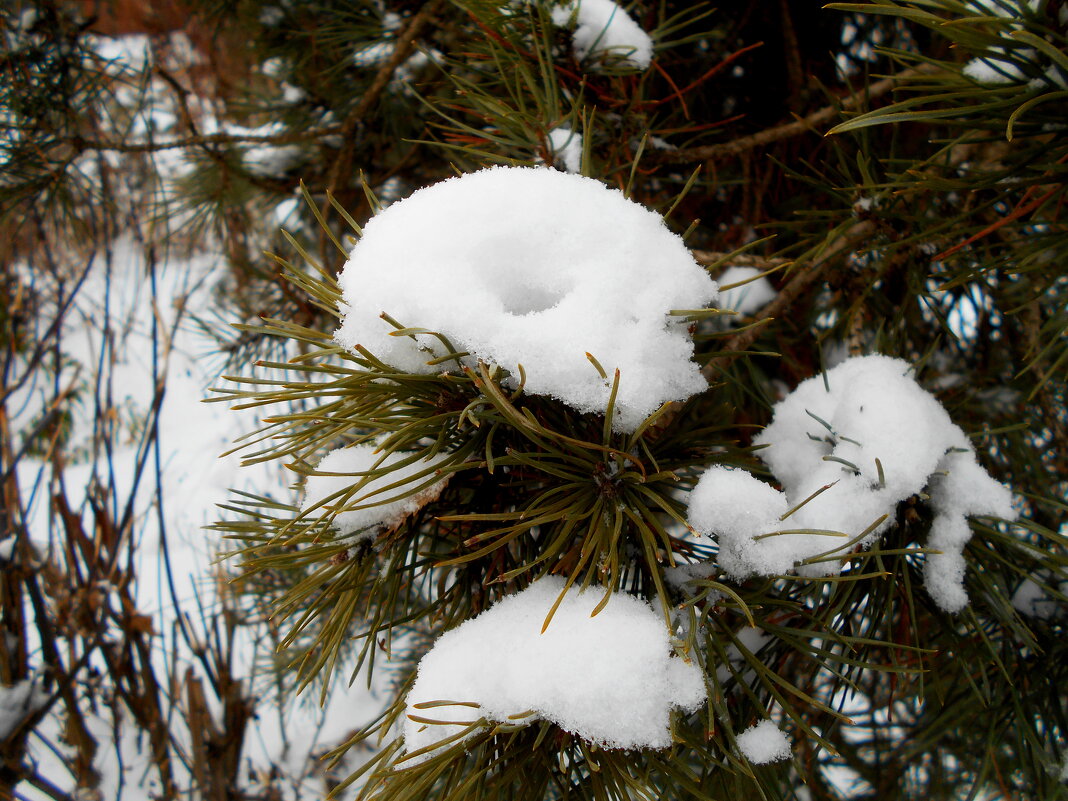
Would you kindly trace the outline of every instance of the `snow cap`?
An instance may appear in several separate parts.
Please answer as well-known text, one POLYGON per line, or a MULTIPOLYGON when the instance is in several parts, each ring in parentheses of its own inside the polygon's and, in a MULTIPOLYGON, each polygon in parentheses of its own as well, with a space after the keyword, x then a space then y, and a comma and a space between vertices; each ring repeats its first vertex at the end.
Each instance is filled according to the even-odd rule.
POLYGON ((611 382, 603 380, 586 356, 591 353, 611 377, 617 367, 621 372, 614 427, 629 432, 663 403, 688 397, 708 386, 692 356, 693 346, 685 321, 667 314, 670 310, 706 306, 716 297, 716 285, 658 215, 593 179, 548 168, 497 167, 442 181, 390 206, 368 222, 341 273, 343 323, 334 336, 339 344, 353 351, 360 344, 384 362, 410 373, 432 373, 449 367, 426 363, 447 353, 439 338, 428 335, 390 336, 395 329, 380 317, 384 312, 403 325, 436 331, 446 336, 472 366, 478 358, 505 368, 515 377, 521 364, 525 369, 527 393, 553 396, 582 412, 605 413, 611 382))
MULTIPOLYGON (((464 730, 458 721, 486 719, 515 724, 545 719, 591 743, 614 748, 665 748, 671 746, 670 713, 673 706, 692 712, 706 700, 706 688, 700 668, 672 655, 669 633, 662 618, 646 602, 624 593, 614 593, 604 609, 590 617, 603 596, 601 590, 568 591, 543 634, 543 622, 564 586, 563 579, 547 576, 441 636, 420 662, 417 677, 407 697, 407 716, 404 723, 405 748, 410 754, 464 730), (421 704, 441 700, 478 703, 479 707, 455 705, 419 708, 421 704), (453 723, 427 724, 411 720, 411 715, 453 723), (532 710, 532 716, 509 719, 532 710)), ((432 750, 413 759, 426 759, 432 750)))

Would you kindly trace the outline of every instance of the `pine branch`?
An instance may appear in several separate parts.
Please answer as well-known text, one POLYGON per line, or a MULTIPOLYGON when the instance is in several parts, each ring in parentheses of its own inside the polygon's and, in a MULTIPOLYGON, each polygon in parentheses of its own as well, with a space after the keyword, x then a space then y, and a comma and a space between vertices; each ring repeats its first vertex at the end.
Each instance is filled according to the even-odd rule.
MULTIPOLYGON (((351 171, 353 155, 356 142, 354 135, 357 127, 373 108, 392 79, 396 71, 412 53, 416 40, 444 4, 444 0, 430 0, 410 21, 398 38, 390 57, 379 69, 371 85, 345 120, 341 128, 342 148, 330 172, 326 183, 329 193, 337 196, 351 171)), ((329 204, 325 201, 321 212, 327 213, 329 204)))
POLYGON ((793 122, 768 129, 724 143, 661 152, 651 155, 650 160, 668 163, 685 163, 697 161, 718 161, 741 156, 768 145, 813 131, 835 120, 844 111, 853 111, 870 101, 888 94, 902 82, 921 74, 936 71, 927 64, 908 69, 870 85, 842 99, 840 103, 829 105, 793 122))

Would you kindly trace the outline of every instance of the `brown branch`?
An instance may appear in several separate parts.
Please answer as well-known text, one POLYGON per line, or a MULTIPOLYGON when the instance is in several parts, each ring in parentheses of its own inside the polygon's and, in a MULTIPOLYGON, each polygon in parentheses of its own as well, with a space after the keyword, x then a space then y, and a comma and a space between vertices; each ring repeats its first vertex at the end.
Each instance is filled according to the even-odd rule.
POLYGON ((201 146, 239 144, 287 144, 312 140, 340 133, 343 127, 341 123, 334 123, 319 128, 268 135, 219 133, 187 136, 160 142, 140 142, 134 143, 118 142, 74 136, 65 141, 80 150, 96 150, 128 153, 149 152, 156 152, 165 150, 201 146))
MULTIPOLYGON (((874 233, 875 225, 871 220, 857 222, 825 245, 815 256, 807 267, 801 269, 755 317, 768 322, 788 308, 836 259, 853 251, 874 233)), ((736 332, 724 340, 720 349, 724 354, 710 360, 702 369, 703 376, 710 381, 733 359, 752 344, 765 326, 758 324, 736 332)), ((654 439, 671 426, 683 407, 683 401, 673 401, 650 431, 650 437, 654 439)), ((803 264, 807 259, 799 259, 794 263, 803 264)), ((779 260, 767 259, 768 265, 779 260)), ((720 256, 724 254, 709 254, 711 256, 720 256)))
MULTIPOLYGON (((787 309, 811 283, 821 276, 825 269, 839 257, 853 251, 875 232, 875 225, 870 219, 855 223, 841 235, 828 244, 812 261, 808 267, 793 277, 779 292, 776 297, 757 313, 755 317, 772 319, 787 309)), ((734 354, 748 348, 755 340, 764 326, 753 326, 737 332, 723 341, 722 350, 734 354)), ((712 359, 702 369, 702 374, 710 381, 735 355, 724 355, 712 359)))
POLYGON ((724 143, 661 152, 656 154, 657 160, 672 163, 721 160, 742 155, 764 146, 809 132, 836 120, 841 112, 855 110, 870 100, 884 96, 894 89, 901 81, 932 71, 933 67, 922 65, 916 68, 911 68, 872 84, 842 99, 840 103, 827 106, 807 116, 786 124, 771 128, 724 143))
POLYGON ((363 95, 355 108, 345 120, 341 129, 342 149, 330 172, 326 184, 331 194, 337 195, 346 177, 351 170, 355 141, 354 135, 358 125, 378 101, 399 67, 411 54, 417 38, 443 4, 443 0, 430 0, 410 21, 398 39, 388 60, 380 67, 367 91, 363 95))

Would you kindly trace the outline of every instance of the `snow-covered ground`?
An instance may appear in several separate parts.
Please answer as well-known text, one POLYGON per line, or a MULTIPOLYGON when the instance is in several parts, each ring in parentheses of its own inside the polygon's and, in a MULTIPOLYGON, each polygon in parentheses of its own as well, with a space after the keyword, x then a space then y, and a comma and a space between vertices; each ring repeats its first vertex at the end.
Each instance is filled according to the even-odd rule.
MULTIPOLYGON (((217 560, 226 545, 218 534, 203 529, 222 515, 216 505, 226 501, 230 487, 292 500, 288 477, 275 464, 241 467, 239 453, 220 458, 235 437, 255 424, 254 418, 205 401, 219 381, 220 360, 213 356, 214 342, 193 318, 211 308, 226 267, 220 254, 203 252, 190 256, 165 257, 152 264, 134 237, 122 237, 113 244, 109 258, 95 254, 87 277, 67 314, 60 342, 69 362, 68 373, 96 393, 84 393, 76 407, 70 444, 84 456, 65 467, 64 480, 71 508, 80 510, 93 486, 111 486, 117 508, 133 497, 134 599, 138 612, 151 617, 156 675, 182 678, 187 667, 198 673, 195 656, 177 630, 182 615, 195 643, 207 641, 213 618, 221 613, 226 582, 219 577, 232 567, 217 560), (93 458, 94 422, 98 418, 95 394, 129 432, 116 437, 116 447, 108 458, 93 458), (158 432, 143 471, 139 467, 142 426, 152 411, 157 375, 165 391, 159 413, 158 432), (157 448, 160 468, 158 482, 154 471, 157 448)), ((282 774, 273 783, 292 797, 324 791, 321 772, 308 756, 329 751, 378 710, 378 700, 359 680, 350 688, 337 681, 321 710, 315 693, 276 704, 271 692, 270 643, 262 626, 239 626, 232 651, 234 674, 257 701, 257 717, 247 732, 244 752, 247 776, 282 774)), ((101 774, 100 798, 148 801, 159 789, 146 742, 129 720, 116 730, 111 708, 86 712, 90 731, 98 741, 96 768, 101 774)), ((29 739, 29 758, 62 790, 73 791, 59 714, 50 714, 29 739)), ((39 554, 49 550, 49 493, 44 491, 52 466, 28 457, 19 463, 20 485, 31 499, 29 529, 39 554)), ((21 410, 14 429, 28 425, 49 395, 49 387, 31 382, 9 406, 21 410)), ((24 688, 18 685, 4 693, 0 706, 12 706, 24 688)), ((28 800, 48 797, 31 787, 17 788, 28 800)), ((178 687, 167 705, 181 703, 178 687)), ((31 654, 30 663, 40 668, 40 654, 31 654)), ((187 740, 176 724, 171 735, 187 740)))

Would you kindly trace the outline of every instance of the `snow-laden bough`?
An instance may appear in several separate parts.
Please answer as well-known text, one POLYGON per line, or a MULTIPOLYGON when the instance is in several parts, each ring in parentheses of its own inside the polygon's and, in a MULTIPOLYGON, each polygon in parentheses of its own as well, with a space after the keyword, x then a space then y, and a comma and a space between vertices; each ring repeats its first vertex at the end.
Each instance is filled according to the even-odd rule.
POLYGON ((383 314, 404 325, 443 334, 471 366, 479 359, 503 367, 516 377, 521 364, 526 373, 525 393, 553 396, 582 412, 606 413, 611 389, 586 356, 590 353, 609 374, 621 370, 613 426, 629 432, 663 403, 692 396, 708 386, 695 361, 686 322, 669 311, 705 307, 716 298, 716 285, 658 215, 593 179, 552 169, 497 167, 453 178, 418 191, 375 216, 366 225, 341 274, 343 322, 334 339, 351 351, 360 345, 391 366, 412 373, 436 373, 456 363, 427 363, 448 355, 440 338, 427 334, 393 336, 396 330, 383 314))
POLYGON ((400 764, 417 763, 435 754, 434 744, 462 733, 468 724, 483 719, 517 725, 545 719, 589 742, 614 749, 663 748, 671 746, 670 715, 673 707, 692 712, 706 700, 706 689, 701 669, 673 655, 668 632, 663 619, 646 602, 623 593, 614 593, 602 611, 590 616, 602 598, 602 592, 569 590, 543 633, 542 624, 565 584, 558 577, 547 577, 504 599, 486 611, 441 636, 419 663, 417 678, 409 692, 403 730, 406 753, 422 752, 400 764), (462 702, 441 706, 432 704, 437 701, 462 702))
POLYGON ((979 464, 969 440, 937 400, 907 375, 910 368, 905 361, 877 355, 849 359, 826 373, 804 381, 775 408, 772 422, 753 442, 766 447, 758 452, 783 488, 782 493, 744 471, 717 466, 706 471, 691 494, 688 519, 697 531, 718 537, 720 566, 737 580, 753 574, 772 575, 788 572, 807 559, 799 571, 807 575, 829 575, 841 569, 841 558, 853 546, 870 546, 893 522, 897 503, 927 490, 935 515, 927 546, 939 552, 926 554, 925 570, 926 590, 941 608, 955 613, 966 605, 963 549, 972 533, 966 517, 977 514, 1015 519, 1010 490, 990 477, 979 464))
POLYGON ((407 517, 438 497, 447 483, 449 476, 439 477, 435 470, 445 459, 444 455, 428 461, 413 453, 395 452, 386 453, 369 444, 359 444, 331 451, 324 456, 313 473, 307 477, 301 511, 309 519, 329 515, 333 526, 341 536, 352 536, 356 541, 373 538, 380 530, 395 528, 407 517), (367 475, 384 471, 379 475, 367 475))

